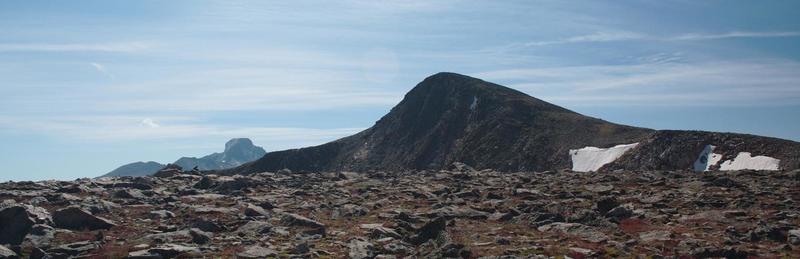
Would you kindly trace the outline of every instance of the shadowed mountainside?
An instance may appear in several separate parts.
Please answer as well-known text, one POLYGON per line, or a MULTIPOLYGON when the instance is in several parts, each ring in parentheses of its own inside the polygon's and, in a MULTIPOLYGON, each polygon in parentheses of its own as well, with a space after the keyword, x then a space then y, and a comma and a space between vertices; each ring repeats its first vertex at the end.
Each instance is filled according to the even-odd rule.
POLYGON ((437 169, 449 167, 453 162, 463 162, 477 168, 489 168, 506 171, 525 170, 543 170, 569 167, 571 163, 568 150, 588 146, 606 147, 621 143, 631 143, 645 140, 654 130, 621 125, 582 115, 532 97, 512 89, 478 79, 454 73, 439 73, 425 79, 409 92, 402 101, 372 127, 354 135, 318 146, 269 153, 259 160, 231 169, 218 172, 224 174, 243 174, 287 168, 296 171, 437 169))

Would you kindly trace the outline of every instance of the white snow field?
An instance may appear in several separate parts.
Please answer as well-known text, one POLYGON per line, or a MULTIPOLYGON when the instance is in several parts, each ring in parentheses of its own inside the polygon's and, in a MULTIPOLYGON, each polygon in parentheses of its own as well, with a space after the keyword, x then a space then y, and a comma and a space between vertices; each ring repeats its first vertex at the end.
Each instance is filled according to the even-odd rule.
MULTIPOLYGON (((780 161, 781 160, 766 156, 757 156, 753 157, 751 153, 747 152, 741 152, 732 160, 726 160, 721 163, 719 169, 720 171, 741 170, 749 169, 756 170, 779 170, 780 161)), ((712 153, 717 146, 711 145, 707 145, 699 155, 693 166, 694 171, 699 172, 708 171, 713 166, 717 165, 722 160, 722 154, 712 153)))
POLYGON ((693 168, 696 172, 708 171, 710 167, 717 164, 721 160, 722 156, 721 154, 712 153, 717 146, 711 145, 707 145, 704 149, 699 155, 697 159, 694 163, 693 168))
POLYGON ((584 172, 595 171, 599 169, 604 165, 612 162, 623 155, 627 151, 637 146, 639 143, 634 143, 630 144, 625 144, 619 145, 609 148, 585 147, 580 149, 574 149, 569 151, 573 165, 572 169, 573 171, 584 172))
POLYGON ((763 156, 758 156, 752 157, 750 152, 741 152, 732 160, 723 161, 719 169, 724 171, 733 170, 742 170, 746 169, 761 170, 779 170, 780 160, 771 157, 763 156))

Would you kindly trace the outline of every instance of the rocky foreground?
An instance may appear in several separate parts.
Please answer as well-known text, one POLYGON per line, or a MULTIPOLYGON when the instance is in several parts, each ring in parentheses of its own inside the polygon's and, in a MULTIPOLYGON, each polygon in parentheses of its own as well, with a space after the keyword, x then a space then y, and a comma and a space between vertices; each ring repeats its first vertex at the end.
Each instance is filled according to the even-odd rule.
POLYGON ((304 257, 318 258, 438 258, 445 257, 484 258, 619 257, 650 255, 669 257, 797 257, 800 248, 800 171, 782 172, 741 171, 733 172, 642 172, 576 173, 572 172, 506 173, 474 170, 459 164, 451 171, 423 171, 393 174, 377 172, 363 173, 294 173, 283 171, 242 176, 202 176, 194 172, 161 172, 155 177, 84 179, 73 181, 9 182, 0 184, 0 245, 0 258, 123 258, 168 258, 219 257, 226 258, 304 257))

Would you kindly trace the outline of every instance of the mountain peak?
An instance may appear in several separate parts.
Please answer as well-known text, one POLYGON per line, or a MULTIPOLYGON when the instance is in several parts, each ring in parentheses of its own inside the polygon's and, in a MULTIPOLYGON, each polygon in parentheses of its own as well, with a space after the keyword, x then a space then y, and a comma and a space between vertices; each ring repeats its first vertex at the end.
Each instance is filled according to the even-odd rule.
POLYGON ((680 131, 676 133, 622 125, 583 115, 530 96, 517 90, 461 74, 442 72, 427 77, 406 94, 403 100, 371 127, 357 134, 318 146, 272 152, 251 163, 219 172, 223 174, 244 174, 278 170, 287 168, 293 171, 379 170, 394 171, 424 169, 444 169, 458 162, 480 169, 491 169, 505 171, 539 171, 580 167, 583 163, 592 165, 590 171, 621 169, 634 170, 645 168, 663 170, 692 168, 700 151, 708 149, 728 160, 728 166, 734 162, 750 165, 767 158, 753 158, 751 154, 769 156, 770 161, 779 160, 779 168, 792 169, 800 167, 800 143, 754 136, 749 137, 735 134, 680 131), (739 153, 744 161, 738 162, 739 153))
POLYGON ((252 141, 248 138, 234 138, 225 143, 225 151, 226 153, 236 149, 246 149, 244 150, 256 148, 252 141))
POLYGON ((567 167, 570 162, 567 150, 587 146, 611 146, 622 143, 633 143, 644 139, 652 130, 619 125, 581 115, 507 87, 457 73, 443 72, 428 76, 407 93, 402 101, 370 128, 355 135, 315 147, 273 152, 254 162, 223 173, 247 173, 279 170, 285 168, 297 171, 346 170, 368 170, 443 169, 455 162, 462 162, 478 168, 490 168, 504 170, 544 170, 567 167))
POLYGON ((493 90, 501 90, 496 87, 506 88, 502 90, 517 92, 515 90, 490 83, 480 79, 456 73, 448 72, 439 72, 426 78, 410 91, 409 94, 422 91, 430 93, 434 90, 446 90, 451 93, 478 94, 481 92, 493 90))
POLYGON ((558 106, 530 96, 517 90, 469 76, 450 72, 440 72, 426 78, 406 94, 404 98, 393 110, 397 113, 418 117, 430 117, 428 113, 439 114, 438 115, 456 113, 463 117, 478 111, 486 109, 516 110, 523 113, 552 112, 562 112, 578 114, 558 106))

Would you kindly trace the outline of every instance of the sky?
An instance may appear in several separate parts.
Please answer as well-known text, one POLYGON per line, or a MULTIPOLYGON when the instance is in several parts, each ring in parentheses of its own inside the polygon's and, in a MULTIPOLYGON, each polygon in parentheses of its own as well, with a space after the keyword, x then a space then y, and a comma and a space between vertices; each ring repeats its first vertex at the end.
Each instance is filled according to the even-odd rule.
POLYGON ((270 151, 321 144, 368 128, 402 99, 403 95, 426 77, 441 71, 457 72, 504 85, 578 112, 618 123, 658 129, 687 129, 746 133, 800 140, 800 1, 464 1, 360 1, 23 1, 7 0, 0 4, 0 181, 59 179, 65 180, 102 175, 124 164, 137 161, 171 162, 182 156, 199 156, 222 151, 228 138, 247 137, 270 151))

